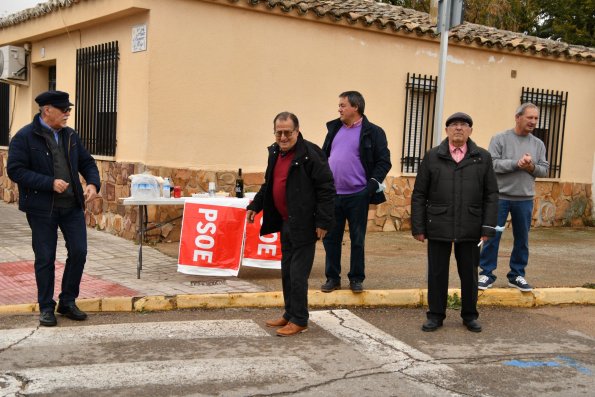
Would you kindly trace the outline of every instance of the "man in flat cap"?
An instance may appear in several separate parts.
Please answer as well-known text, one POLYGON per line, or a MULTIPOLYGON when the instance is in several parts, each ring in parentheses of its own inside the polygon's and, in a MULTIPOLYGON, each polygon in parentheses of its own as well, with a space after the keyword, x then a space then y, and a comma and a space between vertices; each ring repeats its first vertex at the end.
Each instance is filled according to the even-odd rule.
POLYGON ((488 151, 479 147, 470 138, 473 122, 468 114, 457 112, 450 116, 446 122, 447 139, 426 153, 418 171, 412 196, 412 233, 415 239, 422 242, 428 239, 428 305, 427 320, 422 327, 423 332, 434 331, 442 326, 446 313, 448 289, 449 264, 453 243, 461 285, 462 304, 461 315, 464 324, 471 332, 480 332, 482 328, 477 319, 479 315, 476 308, 477 300, 478 271, 480 251, 478 243, 494 235, 497 217, 498 189, 496 178, 492 166, 492 160, 488 151))
POLYGON ((83 146, 77 133, 67 126, 72 104, 67 93, 59 91, 47 91, 37 96, 35 100, 39 106, 39 113, 35 115, 32 123, 19 130, 10 142, 7 166, 7 172, 10 179, 19 185, 19 209, 25 213, 32 232, 32 244, 35 256, 35 270, 41 326, 55 326, 57 322, 54 312, 56 304, 54 299, 55 265, 58 227, 62 232, 68 253, 63 275, 57 312, 71 319, 79 321, 85 320, 88 316, 76 306, 75 301, 79 294, 79 288, 87 253, 87 239, 84 213, 85 203, 94 199, 100 188, 99 172, 94 159, 83 146), (79 172, 87 182, 84 189, 79 179, 79 172))

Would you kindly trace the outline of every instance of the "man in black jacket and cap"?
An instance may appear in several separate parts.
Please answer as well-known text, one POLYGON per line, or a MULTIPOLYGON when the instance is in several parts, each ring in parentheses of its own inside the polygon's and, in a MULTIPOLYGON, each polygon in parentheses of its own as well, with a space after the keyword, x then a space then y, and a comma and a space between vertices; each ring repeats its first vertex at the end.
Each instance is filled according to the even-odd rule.
POLYGON ((412 233, 415 239, 422 242, 428 239, 428 305, 427 320, 422 327, 423 332, 433 331, 442 326, 446 313, 448 289, 449 264, 453 243, 461 285, 462 304, 461 315, 464 324, 471 332, 480 332, 482 328, 478 321, 477 302, 478 271, 480 250, 479 243, 494 235, 497 218, 498 187, 490 153, 486 150, 478 147, 470 138, 473 122, 470 116, 460 111, 449 117, 446 122, 447 139, 426 153, 418 171, 412 196, 412 233))
POLYGON ((285 311, 282 317, 265 322, 268 327, 282 327, 276 331, 278 336, 292 336, 307 330, 309 314, 307 305, 308 280, 313 264, 316 241, 323 238, 333 224, 335 188, 331 171, 328 165, 326 157, 319 147, 308 141, 304 140, 300 131, 298 118, 292 113, 283 112, 274 117, 274 134, 277 142, 268 148, 269 154, 264 183, 248 208, 247 217, 249 222, 253 222, 257 212, 264 211, 260 234, 264 235, 280 231, 282 252, 281 269, 285 311))
POLYGON ((62 231, 68 253, 63 275, 57 312, 71 319, 79 321, 85 320, 88 316, 76 306, 75 301, 79 294, 79 288, 87 253, 87 238, 84 211, 86 202, 93 200, 100 188, 100 177, 95 161, 82 144, 77 133, 67 126, 72 104, 67 93, 59 91, 48 91, 38 95, 35 100, 39 106, 39 112, 30 124, 22 128, 11 140, 8 154, 7 171, 9 178, 19 186, 19 209, 25 213, 32 232, 32 243, 35 259, 34 264, 40 314, 40 325, 45 326, 55 326, 57 322, 54 312, 56 304, 54 298, 55 264, 58 227, 62 231), (79 180, 79 172, 87 183, 84 189, 79 180))

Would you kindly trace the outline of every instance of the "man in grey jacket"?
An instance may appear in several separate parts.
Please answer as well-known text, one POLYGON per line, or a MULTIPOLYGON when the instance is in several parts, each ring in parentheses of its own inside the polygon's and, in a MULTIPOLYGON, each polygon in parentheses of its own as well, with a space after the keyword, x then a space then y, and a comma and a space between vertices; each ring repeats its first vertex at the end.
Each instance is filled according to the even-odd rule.
MULTIPOLYGON (((510 260, 510 270, 507 275, 508 285, 525 292, 532 290, 532 286, 525 280, 525 269, 527 265, 529 256, 528 235, 531 224, 535 189, 535 177, 544 177, 548 175, 549 164, 546 160, 546 151, 544 143, 532 134, 538 122, 539 112, 537 106, 531 103, 524 103, 517 110, 515 114, 515 127, 494 136, 489 145, 489 151, 492 157, 494 169, 496 174, 499 188, 498 225, 504 226, 510 212, 514 242, 510 260)), ((491 287, 497 278, 493 273, 497 266, 497 259, 501 233, 499 232, 486 242, 481 253, 480 264, 481 269, 478 285, 478 289, 485 290, 491 287)))

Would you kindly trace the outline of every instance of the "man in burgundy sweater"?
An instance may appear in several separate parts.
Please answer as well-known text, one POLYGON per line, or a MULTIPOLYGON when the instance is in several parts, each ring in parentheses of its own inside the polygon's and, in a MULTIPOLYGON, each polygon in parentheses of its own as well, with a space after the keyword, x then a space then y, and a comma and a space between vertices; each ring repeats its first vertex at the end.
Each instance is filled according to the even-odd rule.
POLYGON ((281 232, 282 257, 281 268, 285 312, 280 318, 265 322, 268 327, 282 327, 277 330, 277 336, 292 336, 307 330, 309 314, 307 304, 308 280, 313 264, 316 241, 322 239, 333 225, 334 219, 334 203, 335 189, 332 174, 325 155, 319 147, 303 138, 299 128, 299 121, 293 113, 283 112, 274 117, 274 134, 277 141, 268 148, 269 154, 264 183, 248 208, 247 216, 249 222, 253 222, 256 212, 264 211, 260 235, 281 232))

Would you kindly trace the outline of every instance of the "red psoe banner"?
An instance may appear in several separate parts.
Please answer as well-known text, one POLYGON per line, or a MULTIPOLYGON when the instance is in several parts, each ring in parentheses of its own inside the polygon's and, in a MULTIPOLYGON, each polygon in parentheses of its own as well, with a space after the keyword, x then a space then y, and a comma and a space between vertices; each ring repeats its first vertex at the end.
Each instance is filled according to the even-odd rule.
POLYGON ((255 216, 254 223, 248 223, 246 227, 246 235, 243 259, 241 265, 245 266, 272 269, 281 269, 281 252, 280 233, 276 233, 260 236, 260 229, 262 224, 263 212, 261 211, 255 216))
POLYGON ((243 238, 246 224, 246 208, 250 200, 233 198, 212 200, 207 198, 193 198, 186 200, 184 208, 178 264, 178 271, 187 274, 213 276, 237 276, 241 262, 243 238))

